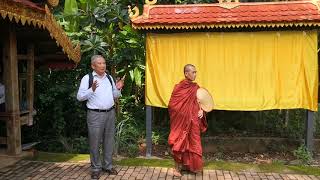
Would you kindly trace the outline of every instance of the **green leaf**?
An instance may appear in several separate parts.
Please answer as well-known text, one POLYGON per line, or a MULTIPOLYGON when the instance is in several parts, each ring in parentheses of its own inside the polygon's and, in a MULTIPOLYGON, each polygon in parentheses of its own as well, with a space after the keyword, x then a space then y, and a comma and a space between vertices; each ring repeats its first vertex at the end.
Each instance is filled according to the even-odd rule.
POLYGON ((104 17, 100 18, 97 18, 98 21, 105 23, 106 22, 106 18, 102 18, 104 17))
POLYGON ((97 6, 97 4, 96 0, 87 0, 89 7, 92 8, 96 6, 97 6))
POLYGON ((88 32, 92 32, 92 29, 90 24, 89 26, 85 26, 83 29, 83 30, 88 32))
POLYGON ((65 0, 64 9, 64 14, 68 16, 69 15, 76 15, 78 12, 78 8, 76 0, 65 0))
POLYGON ((120 31, 120 33, 126 36, 128 33, 127 31, 120 31))
POLYGON ((87 0, 80 0, 78 1, 82 4, 86 4, 87 2, 87 0))
POLYGON ((142 83, 141 82, 142 76, 140 70, 136 67, 134 70, 134 77, 136 85, 140 87, 142 83))
POLYGON ((67 28, 69 31, 74 32, 78 31, 79 27, 79 17, 77 16, 78 12, 78 8, 76 0, 65 0, 64 9, 64 15, 66 20, 69 21, 68 28, 67 28))
POLYGON ((134 81, 134 74, 133 70, 130 70, 129 72, 131 80, 134 81))
POLYGON ((132 31, 132 29, 130 25, 125 25, 123 28, 125 31, 130 32, 132 31))
POLYGON ((134 39, 129 39, 131 40, 125 41, 131 44, 136 44, 138 42, 134 39))

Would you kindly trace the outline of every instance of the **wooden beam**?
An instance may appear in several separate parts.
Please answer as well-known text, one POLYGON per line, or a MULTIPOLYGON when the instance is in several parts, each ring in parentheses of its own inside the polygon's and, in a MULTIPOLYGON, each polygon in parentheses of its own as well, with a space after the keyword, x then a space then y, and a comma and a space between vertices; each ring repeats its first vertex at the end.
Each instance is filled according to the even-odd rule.
POLYGON ((69 62, 68 57, 64 54, 47 54, 45 55, 39 55, 35 56, 35 61, 51 61, 49 60, 56 62, 56 61, 69 62))
POLYGON ((29 43, 27 53, 28 58, 27 65, 27 91, 28 107, 29 111, 28 120, 28 124, 30 127, 33 123, 33 110, 34 92, 34 45, 29 43))
POLYGON ((28 60, 28 56, 26 55, 17 55, 18 60, 28 60))
POLYGON ((16 32, 14 23, 11 23, 3 28, 5 32, 3 53, 4 67, 4 78, 6 106, 6 112, 12 114, 8 117, 7 126, 7 153, 10 155, 17 155, 22 152, 21 143, 21 130, 19 112, 19 98, 18 91, 19 93, 18 84, 18 72, 17 53, 17 49, 16 32))
POLYGON ((0 112, 0 120, 7 121, 8 121, 10 116, 11 116, 11 113, 4 112, 0 112))
POLYGON ((7 137, 0 137, 0 144, 7 144, 7 137))

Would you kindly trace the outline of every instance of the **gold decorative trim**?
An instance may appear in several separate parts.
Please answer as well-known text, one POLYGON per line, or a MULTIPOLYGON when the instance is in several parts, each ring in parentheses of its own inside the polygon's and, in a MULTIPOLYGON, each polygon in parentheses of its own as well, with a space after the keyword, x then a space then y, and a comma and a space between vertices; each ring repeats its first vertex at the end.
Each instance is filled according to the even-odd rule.
POLYGON ((54 7, 58 6, 59 2, 59 0, 47 0, 48 4, 53 7, 54 7))
POLYGON ((319 0, 311 0, 310 2, 317 7, 318 11, 320 10, 319 4, 320 2, 319 0))
POLYGON ((148 0, 145 0, 145 4, 149 5, 153 5, 157 3, 157 0, 150 0, 152 1, 148 0))
POLYGON ((144 5, 143 10, 142 17, 145 18, 149 18, 149 13, 152 8, 156 6, 154 6, 144 5))
POLYGON ((128 8, 128 12, 130 19, 134 19, 139 16, 139 10, 137 6, 135 6, 132 10, 130 5, 129 4, 128 8))
POLYGON ((236 2, 234 3, 239 3, 239 0, 218 0, 220 4, 223 3, 231 3, 236 2))
POLYGON ((233 28, 256 28, 261 27, 268 28, 297 27, 320 27, 320 22, 311 22, 309 23, 303 22, 299 23, 265 23, 245 24, 209 24, 189 25, 146 25, 138 26, 133 23, 132 22, 132 26, 134 29, 145 30, 152 30, 167 29, 165 30, 172 29, 215 29, 228 28, 226 29, 233 28))
POLYGON ((51 13, 47 5, 45 7, 46 16, 45 17, 45 28, 50 32, 50 36, 56 40, 57 45, 62 47, 63 52, 67 54, 68 58, 72 59, 73 60, 77 63, 80 61, 81 57, 81 51, 79 43, 74 49, 72 43, 66 34, 61 26, 59 25, 55 19, 55 17, 51 13))
POLYGON ((22 25, 23 25, 27 22, 29 26, 30 25, 32 24, 33 26, 42 28, 43 26, 43 20, 45 16, 44 11, 37 10, 31 9, 33 10, 25 9, 25 7, 19 4, 9 0, 2 0, 4 1, 0 3, 0 13, 2 18, 5 19, 7 16, 10 21, 11 21, 14 19, 16 23, 19 23, 20 20, 22 25))
POLYGON ((240 6, 239 0, 219 0, 219 6, 226 9, 230 9, 240 6))
POLYGON ((58 45, 62 47, 63 52, 65 52, 70 59, 77 63, 81 60, 81 52, 79 44, 74 48, 72 43, 65 33, 63 29, 56 21, 54 17, 47 6, 45 6, 45 10, 34 8, 29 8, 22 4, 8 0, 1 0, 0 5, 0 12, 2 19, 6 19, 7 16, 10 21, 14 21, 13 20, 17 23, 21 22, 22 25, 29 24, 27 25, 32 25, 37 28, 43 29, 47 29, 50 34, 56 41, 58 45))
POLYGON ((240 4, 232 3, 224 3, 220 4, 220 7, 227 9, 230 9, 240 6, 240 4))

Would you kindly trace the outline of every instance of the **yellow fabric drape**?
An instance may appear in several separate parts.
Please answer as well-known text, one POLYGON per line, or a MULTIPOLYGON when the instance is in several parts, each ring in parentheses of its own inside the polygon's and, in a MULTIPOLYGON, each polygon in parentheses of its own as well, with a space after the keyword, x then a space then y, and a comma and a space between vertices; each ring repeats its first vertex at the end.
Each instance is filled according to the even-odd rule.
POLYGON ((241 110, 245 111, 275 109, 285 109, 302 108, 317 111, 318 85, 317 40, 317 31, 280 31, 278 32, 231 32, 233 33, 217 32, 182 33, 164 34, 159 34, 151 33, 147 34, 146 49, 146 104, 159 107, 167 107, 174 85, 181 81, 184 77, 183 72, 184 65, 190 63, 195 65, 198 72, 196 81, 201 87, 205 87, 213 96, 215 103, 214 109, 225 110, 241 110))

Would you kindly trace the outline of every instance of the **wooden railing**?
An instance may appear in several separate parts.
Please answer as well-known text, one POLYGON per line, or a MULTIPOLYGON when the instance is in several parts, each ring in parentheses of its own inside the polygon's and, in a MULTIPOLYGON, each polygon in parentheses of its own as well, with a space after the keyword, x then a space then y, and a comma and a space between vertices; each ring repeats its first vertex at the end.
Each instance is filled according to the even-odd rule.
MULTIPOLYGON (((28 124, 30 122, 29 118, 31 117, 31 118, 33 117, 29 115, 30 111, 26 111, 28 110, 24 111, 21 111, 19 114, 20 118, 20 122, 21 126, 24 125, 28 124)), ((15 113, 5 112, 0 112, 0 121, 8 121, 10 117, 15 115, 15 113)))

